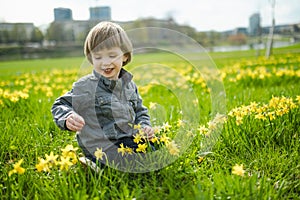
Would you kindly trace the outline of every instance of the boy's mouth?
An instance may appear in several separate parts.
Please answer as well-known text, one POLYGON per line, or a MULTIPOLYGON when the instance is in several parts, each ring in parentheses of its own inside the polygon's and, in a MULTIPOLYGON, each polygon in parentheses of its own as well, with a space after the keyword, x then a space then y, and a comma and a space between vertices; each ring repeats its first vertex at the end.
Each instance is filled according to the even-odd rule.
POLYGON ((104 73, 108 74, 112 72, 114 69, 115 68, 105 68, 107 69, 103 69, 104 73))

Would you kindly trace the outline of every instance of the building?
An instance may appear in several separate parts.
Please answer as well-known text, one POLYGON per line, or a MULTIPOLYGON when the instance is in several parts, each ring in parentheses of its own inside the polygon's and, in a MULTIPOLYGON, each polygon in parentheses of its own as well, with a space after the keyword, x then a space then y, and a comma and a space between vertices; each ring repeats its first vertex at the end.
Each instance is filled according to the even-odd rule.
POLYGON ((75 40, 83 40, 86 36, 89 30, 95 25, 101 21, 110 21, 111 19, 111 8, 107 6, 103 7, 93 7, 89 8, 90 14, 90 19, 88 20, 73 20, 72 15, 72 10, 67 8, 55 8, 54 11, 54 17, 55 19, 53 23, 58 26, 64 31, 66 32, 69 37, 74 39, 75 40))
POLYGON ((258 13, 254 13, 254 14, 250 16, 249 21, 249 27, 248 32, 250 36, 255 36, 260 35, 261 31, 261 26, 260 22, 261 22, 260 14, 258 13))
POLYGON ((57 21, 68 21, 73 20, 72 14, 72 10, 68 8, 55 8, 54 11, 54 20, 57 21))
POLYGON ((90 20, 108 21, 112 20, 111 19, 111 8, 107 6, 102 6, 104 7, 91 7, 89 8, 90 14, 90 20))
POLYGON ((241 34, 248 35, 248 31, 247 28, 243 27, 239 27, 235 28, 233 31, 232 30, 233 34, 237 35, 235 34, 241 34))
POLYGON ((22 41, 29 41, 32 37, 33 31, 34 33, 35 28, 33 23, 0 23, 0 43, 5 41, 7 42, 9 41, 12 36, 13 38, 11 39, 22 41), (4 38, 5 37, 7 38, 4 38))

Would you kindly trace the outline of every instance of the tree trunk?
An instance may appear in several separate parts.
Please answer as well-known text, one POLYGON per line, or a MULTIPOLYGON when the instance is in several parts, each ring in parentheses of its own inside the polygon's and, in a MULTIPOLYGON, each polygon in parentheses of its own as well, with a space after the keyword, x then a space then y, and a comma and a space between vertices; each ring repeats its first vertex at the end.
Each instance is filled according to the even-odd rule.
POLYGON ((271 0, 272 12, 272 26, 271 26, 268 40, 266 52, 266 58, 268 59, 272 53, 273 43, 273 38, 275 26, 275 4, 276 0, 271 0))
POLYGON ((273 19, 272 22, 272 28, 271 26, 270 31, 267 45, 266 58, 268 59, 272 53, 273 43, 273 38, 275 26, 275 19, 273 19))

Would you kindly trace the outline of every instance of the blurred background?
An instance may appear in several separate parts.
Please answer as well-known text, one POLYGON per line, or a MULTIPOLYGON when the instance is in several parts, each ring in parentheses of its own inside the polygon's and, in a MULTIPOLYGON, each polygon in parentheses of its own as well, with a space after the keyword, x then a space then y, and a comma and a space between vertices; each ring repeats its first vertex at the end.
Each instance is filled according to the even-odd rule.
MULTIPOLYGON (((203 0, 195 1, 190 0, 180 1, 154 0, 150 1, 132 0, 121 1, 117 0, 47 0, 41 1, 29 0, 25 1, 15 0, 6 1, 1 0, 0 15, 0 60, 72 56, 83 56, 83 43, 88 32, 93 26, 101 21, 113 21, 118 23, 126 30, 145 27, 157 27, 175 30, 187 35, 211 52, 217 52, 256 49, 266 49, 274 47, 287 46, 300 42, 300 5, 298 0, 255 0, 251 1, 241 0, 229 0, 223 1, 213 0, 207 1, 203 0)), ((162 31, 159 37, 154 40, 150 32, 145 31, 137 39, 136 47, 156 43, 161 43, 169 36, 162 31)), ((175 40, 176 44, 184 45, 184 41, 175 40)))

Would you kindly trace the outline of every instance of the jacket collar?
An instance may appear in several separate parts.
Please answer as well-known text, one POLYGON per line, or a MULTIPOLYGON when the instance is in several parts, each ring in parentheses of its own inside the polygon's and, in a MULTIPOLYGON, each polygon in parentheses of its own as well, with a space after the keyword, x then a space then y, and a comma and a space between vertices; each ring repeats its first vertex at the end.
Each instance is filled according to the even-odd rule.
POLYGON ((111 80, 103 76, 94 70, 93 69, 92 76, 93 74, 92 79, 99 80, 99 82, 103 84, 104 86, 110 88, 108 89, 113 89, 119 80, 125 84, 129 83, 132 80, 133 76, 133 75, 126 70, 122 68, 119 75, 119 79, 117 80, 111 80))

